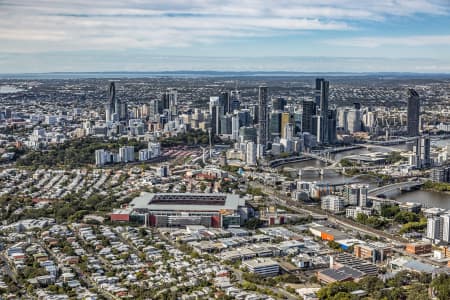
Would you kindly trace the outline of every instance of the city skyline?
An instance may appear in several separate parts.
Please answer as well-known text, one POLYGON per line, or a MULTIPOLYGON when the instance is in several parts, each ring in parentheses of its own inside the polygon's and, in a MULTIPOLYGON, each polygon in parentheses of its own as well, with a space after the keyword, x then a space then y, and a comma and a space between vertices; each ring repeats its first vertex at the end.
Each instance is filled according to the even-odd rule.
POLYGON ((450 79, 449 75, 372 74, 367 76, 286 76, 194 77, 185 72, 186 77, 164 76, 114 79, 95 77, 98 73, 88 73, 92 78, 50 79, 33 74, 0 80, 0 200, 2 204, 0 232, 1 255, 0 298, 61 300, 72 299, 254 299, 263 300, 313 298, 328 300, 362 297, 373 299, 433 299, 450 299, 450 193, 450 79))
POLYGON ((450 300, 450 0, 96 0, 0 0, 0 279, 0 299, 94 300, 145 299, 252 299, 256 300, 337 299, 394 299, 411 300, 450 300))
POLYGON ((86 1, 45 1, 37 5, 30 1, 0 2, 0 68, 2 73, 53 72, 135 71, 196 70, 332 72, 397 72, 450 73, 450 22, 449 18, 450 6, 447 0, 379 1, 375 4, 370 1, 317 1, 283 1, 272 3, 261 3, 257 1, 194 1, 189 4, 178 1, 151 2, 139 1, 96 1, 94 5, 86 1))

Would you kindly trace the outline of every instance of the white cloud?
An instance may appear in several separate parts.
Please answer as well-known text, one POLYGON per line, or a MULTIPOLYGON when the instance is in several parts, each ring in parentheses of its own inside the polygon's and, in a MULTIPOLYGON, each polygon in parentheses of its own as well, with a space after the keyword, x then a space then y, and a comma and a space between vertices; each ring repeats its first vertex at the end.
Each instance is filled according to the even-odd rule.
POLYGON ((389 37, 363 37, 343 39, 335 39, 326 41, 327 44, 339 46, 352 47, 374 48, 386 46, 405 46, 409 47, 432 46, 450 46, 450 35, 417 35, 413 36, 389 37))
MULTIPOLYGON (((365 20, 380 21, 390 16, 410 16, 418 14, 427 14, 440 15, 449 13, 448 0, 358 0, 287 0, 267 1, 245 0, 154 0, 150 1, 138 0, 123 1, 115 0, 78 0, 74 1, 54 0, 33 1, 29 0, 0 0, 0 52, 32 52, 78 50, 127 49, 145 49, 167 47, 183 47, 195 45, 199 43, 212 43, 218 40, 266 36, 307 31, 349 30, 353 29, 352 21, 365 20)), ((362 40, 361 45, 370 43, 362 40)))

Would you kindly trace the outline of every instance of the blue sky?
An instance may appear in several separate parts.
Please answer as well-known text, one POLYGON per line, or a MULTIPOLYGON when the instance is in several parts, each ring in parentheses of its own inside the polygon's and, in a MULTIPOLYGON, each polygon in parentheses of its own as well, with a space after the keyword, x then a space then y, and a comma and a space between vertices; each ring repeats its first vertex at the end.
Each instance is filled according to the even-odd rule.
POLYGON ((55 0, 0 0, 0 73, 71 71, 154 71, 177 70, 246 70, 326 72, 450 72, 450 0, 276 0, 272 1, 238 0, 156 0, 152 1, 82 0, 73 1, 55 0))

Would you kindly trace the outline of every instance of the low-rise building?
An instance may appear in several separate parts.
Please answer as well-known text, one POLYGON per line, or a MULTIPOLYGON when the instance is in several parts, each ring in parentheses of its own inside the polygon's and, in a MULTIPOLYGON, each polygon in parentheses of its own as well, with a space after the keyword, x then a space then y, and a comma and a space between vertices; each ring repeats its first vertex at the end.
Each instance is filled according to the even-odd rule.
POLYGON ((327 227, 320 225, 316 226, 310 226, 309 231, 315 236, 322 239, 323 240, 330 241, 347 239, 348 235, 347 234, 336 229, 327 227))
POLYGON ((363 273, 355 269, 348 267, 342 267, 336 269, 328 268, 317 272, 317 277, 320 282, 326 284, 334 283, 335 282, 353 281, 361 278, 365 275, 363 273))
POLYGON ((344 198, 334 195, 328 195, 321 198, 321 208, 324 210, 330 211, 336 213, 343 211, 345 203, 344 202, 344 198))
POLYGON ((346 217, 356 219, 356 217, 359 215, 357 214, 362 214, 367 216, 371 216, 372 214, 372 210, 371 208, 355 207, 348 207, 350 208, 346 208, 346 217))
POLYGON ((256 259, 255 259, 244 261, 242 265, 247 268, 249 272, 264 276, 274 276, 279 274, 280 269, 279 264, 275 261, 269 258, 258 258, 256 259))
POLYGON ((343 267, 350 267, 355 269, 365 274, 363 276, 374 276, 378 275, 378 271, 377 267, 373 264, 350 254, 346 253, 341 253, 330 257, 330 268, 337 269, 343 267))
POLYGON ((413 254, 419 255, 431 253, 432 249, 432 247, 431 243, 427 243, 421 242, 419 243, 411 243, 406 245, 406 252, 413 254))
POLYGON ((354 255, 359 258, 364 259, 370 260, 373 263, 381 262, 384 261, 391 252, 392 249, 388 246, 384 244, 380 243, 379 244, 375 243, 371 244, 360 244, 354 245, 354 255))

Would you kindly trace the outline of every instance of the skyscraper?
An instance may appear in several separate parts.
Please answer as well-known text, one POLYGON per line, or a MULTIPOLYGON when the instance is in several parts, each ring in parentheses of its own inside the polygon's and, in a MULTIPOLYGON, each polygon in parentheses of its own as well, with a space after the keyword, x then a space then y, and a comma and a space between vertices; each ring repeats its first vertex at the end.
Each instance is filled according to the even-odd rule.
POLYGON ((157 99, 150 100, 149 111, 150 120, 155 121, 157 120, 160 114, 162 114, 162 104, 161 100, 157 99))
POLYGON ((223 113, 223 106, 220 105, 220 98, 216 96, 212 96, 214 97, 210 97, 210 106, 211 126, 211 130, 212 134, 220 134, 221 132, 221 119, 224 114, 223 113))
POLYGON ((338 125, 344 132, 348 132, 348 117, 349 109, 347 108, 339 108, 337 113, 338 125))
POLYGON ((279 97, 272 100, 272 110, 278 110, 283 111, 285 106, 286 106, 287 102, 286 102, 285 98, 281 97, 279 97))
POLYGON ((178 114, 177 107, 177 98, 178 94, 176 89, 168 88, 163 94, 162 92, 161 99, 162 109, 165 110, 168 116, 169 120, 173 120, 178 114))
POLYGON ((328 110, 327 123, 327 143, 332 144, 333 144, 336 142, 337 138, 337 129, 336 131, 337 126, 337 122, 336 111, 335 109, 330 109, 332 110, 328 110))
POLYGON ((281 115, 282 115, 280 111, 272 111, 270 115, 269 127, 270 139, 271 140, 273 141, 281 136, 281 115))
POLYGON ((286 138, 284 130, 287 125, 289 124, 293 124, 294 122, 294 115, 288 112, 283 112, 281 116, 281 136, 282 138, 286 138))
POLYGON ((220 134, 232 134, 232 115, 226 114, 228 115, 222 115, 220 118, 220 134))
POLYGON ((315 83, 315 100, 316 106, 320 106, 321 92, 321 90, 322 82, 326 81, 322 78, 316 78, 315 83))
POLYGON ((348 110, 347 115, 347 128, 348 132, 352 133, 356 132, 361 131, 361 113, 360 109, 353 108, 353 109, 348 110))
POLYGON ((119 148, 119 153, 120 161, 123 162, 127 163, 128 162, 132 162, 135 160, 134 153, 134 146, 124 146, 119 148))
POLYGON ((115 110, 115 83, 113 82, 111 82, 109 88, 109 109, 111 115, 115 110))
POLYGON ((268 90, 267 86, 260 86, 259 89, 259 95, 258 118, 258 125, 259 132, 258 136, 259 140, 259 144, 266 148, 267 143, 268 133, 268 90))
POLYGON ((238 90, 233 90, 235 91, 231 91, 230 100, 229 98, 230 104, 229 103, 230 108, 230 112, 234 112, 235 110, 239 110, 240 106, 240 91, 238 90))
POLYGON ((432 217, 427 219, 427 232, 426 237, 429 239, 433 240, 437 239, 441 239, 441 231, 442 233, 441 226, 441 218, 439 217, 432 217))
POLYGON ((288 140, 292 140, 292 139, 294 135, 294 127, 292 123, 287 123, 282 129, 282 135, 284 139, 288 140))
POLYGON ((424 168, 430 167, 431 165, 430 147, 430 140, 429 136, 420 136, 422 137, 417 137, 413 146, 413 154, 411 157, 410 165, 414 166, 419 169, 424 168))
POLYGON ((127 103, 122 103, 116 96, 115 87, 115 83, 111 82, 109 86, 109 99, 108 103, 105 108, 106 112, 106 120, 109 121, 115 121, 119 120, 122 121, 126 121, 128 118, 128 112, 127 103))
POLYGON ((431 149, 430 137, 428 136, 422 136, 420 139, 420 147, 421 147, 420 151, 420 155, 421 167, 424 168, 430 167, 431 163, 431 153, 430 149, 431 149))
POLYGON ((312 134, 316 134, 313 130, 313 125, 312 120, 313 122, 313 115, 315 115, 316 109, 316 104, 314 101, 308 100, 304 100, 302 103, 302 125, 301 131, 303 132, 307 132, 312 134))
MULTIPOLYGON (((321 122, 318 125, 318 142, 323 143, 329 143, 328 136, 329 136, 328 131, 328 104, 329 86, 329 82, 322 79, 320 79, 320 94, 319 114, 320 118, 318 118, 318 122, 321 122)), ((316 90, 317 88, 317 81, 316 79, 316 90)))
POLYGON ((170 106, 169 101, 169 96, 167 92, 165 92, 161 94, 161 98, 162 108, 164 110, 168 110, 170 106))
POLYGON ((408 93, 409 93, 408 103, 407 116, 407 132, 408 136, 412 137, 417 136, 419 135, 420 117, 420 99, 418 93, 413 89, 409 89, 408 93))
POLYGON ((246 164, 252 166, 257 165, 257 150, 256 145, 252 142, 247 142, 246 145, 246 164))
POLYGON ((120 112, 119 116, 120 120, 127 121, 129 116, 128 115, 128 106, 126 102, 121 102, 120 105, 120 112))
POLYGON ((368 189, 368 185, 362 184, 351 184, 353 185, 348 185, 344 186, 344 192, 345 204, 353 206, 357 206, 366 207, 367 205, 368 189))
POLYGON ((239 116, 235 114, 235 115, 232 116, 232 136, 231 138, 236 141, 238 140, 239 136, 239 127, 240 129, 239 120, 239 116))
POLYGON ((223 108, 224 114, 231 112, 230 101, 230 96, 228 92, 222 92, 219 97, 220 105, 224 107, 223 108))
POLYGON ((440 225, 442 232, 442 241, 449 243, 450 241, 450 215, 448 214, 446 214, 441 216, 440 225))
POLYGON ((169 116, 170 120, 172 120, 178 115, 177 106, 177 90, 175 89, 170 89, 167 91, 169 106, 169 116))
POLYGON ((121 110, 122 106, 120 101, 117 97, 114 102, 114 115, 115 113, 120 121, 122 118, 122 114, 121 110))
POLYGON ((109 93, 108 98, 109 98, 108 102, 105 106, 105 113, 106 121, 108 122, 113 120, 113 116, 115 109, 115 83, 113 82, 111 82, 109 86, 109 93))

